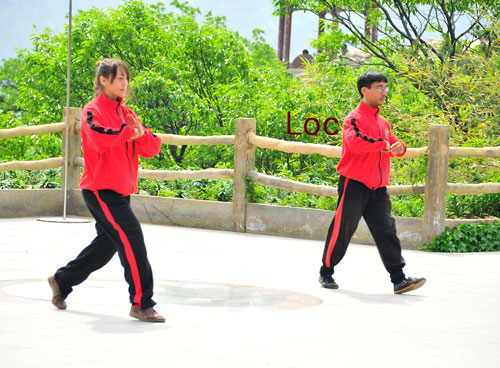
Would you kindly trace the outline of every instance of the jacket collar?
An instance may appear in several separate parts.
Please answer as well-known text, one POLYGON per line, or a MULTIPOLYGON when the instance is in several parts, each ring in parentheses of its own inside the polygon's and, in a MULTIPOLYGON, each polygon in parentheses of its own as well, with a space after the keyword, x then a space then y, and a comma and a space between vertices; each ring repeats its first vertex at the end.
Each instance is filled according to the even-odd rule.
POLYGON ((380 112, 380 107, 374 108, 366 104, 362 101, 360 101, 359 108, 361 112, 367 115, 376 117, 380 112))
POLYGON ((102 106, 113 108, 117 108, 122 104, 123 100, 122 98, 118 97, 117 100, 111 100, 102 92, 101 91, 97 98, 99 105, 104 105, 102 106))

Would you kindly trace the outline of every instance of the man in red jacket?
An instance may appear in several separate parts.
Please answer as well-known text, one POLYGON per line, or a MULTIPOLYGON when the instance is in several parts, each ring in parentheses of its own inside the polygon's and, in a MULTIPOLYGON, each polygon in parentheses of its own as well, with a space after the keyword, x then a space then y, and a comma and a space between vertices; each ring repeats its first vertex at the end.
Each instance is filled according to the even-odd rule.
POLYGON ((391 213, 391 201, 386 188, 390 179, 390 158, 395 156, 402 157, 406 152, 406 147, 391 131, 389 123, 380 114, 380 107, 386 99, 388 90, 386 76, 376 71, 369 71, 362 74, 357 81, 358 90, 362 98, 360 103, 346 118, 343 125, 343 137, 342 156, 337 168, 339 175, 337 210, 328 231, 322 261, 319 282, 324 288, 337 289, 339 285, 333 280, 334 266, 341 262, 362 215, 375 241, 383 263, 394 285, 394 293, 398 294, 419 288, 426 282, 425 278, 406 277, 403 271, 405 261, 401 254, 401 245, 396 232, 395 220, 391 213))

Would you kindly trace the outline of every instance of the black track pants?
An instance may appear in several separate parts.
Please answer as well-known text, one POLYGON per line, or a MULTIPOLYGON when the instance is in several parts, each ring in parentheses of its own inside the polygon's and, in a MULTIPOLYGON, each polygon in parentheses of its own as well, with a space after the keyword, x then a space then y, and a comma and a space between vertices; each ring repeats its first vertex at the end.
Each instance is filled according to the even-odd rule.
POLYGON ((396 232, 395 220, 391 213, 391 201, 385 187, 374 190, 370 189, 360 182, 341 176, 339 181, 338 190, 339 195, 336 212, 328 231, 322 260, 323 264, 319 273, 324 276, 333 274, 335 266, 341 261, 345 254, 350 241, 357 228, 362 215, 374 239, 382 261, 391 278, 392 283, 399 283, 405 276, 402 270, 405 265, 405 261, 402 256, 402 251, 400 242, 396 232))
POLYGON ((93 272, 106 265, 118 250, 121 263, 124 268, 125 279, 129 285, 130 303, 135 306, 143 309, 154 306, 156 303, 152 300, 153 292, 153 277, 151 267, 147 257, 147 253, 140 224, 130 208, 130 196, 126 197, 111 190, 101 190, 97 191, 83 190, 83 197, 91 213, 96 221, 97 236, 75 259, 57 271, 55 277, 64 298, 72 291, 72 287, 81 283, 93 272))

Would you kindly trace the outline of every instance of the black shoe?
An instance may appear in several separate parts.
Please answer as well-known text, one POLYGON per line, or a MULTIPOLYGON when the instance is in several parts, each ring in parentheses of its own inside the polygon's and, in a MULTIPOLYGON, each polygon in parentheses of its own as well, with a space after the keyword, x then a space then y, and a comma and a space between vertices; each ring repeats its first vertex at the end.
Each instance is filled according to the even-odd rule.
POLYGON ((331 275, 327 276, 321 276, 320 274, 319 281, 322 287, 330 289, 338 289, 339 286, 338 285, 334 280, 331 275))
POLYGON ((405 293, 405 292, 417 289, 424 285, 427 279, 423 278, 419 278, 409 277, 404 279, 399 283, 394 285, 394 293, 397 294, 405 293))

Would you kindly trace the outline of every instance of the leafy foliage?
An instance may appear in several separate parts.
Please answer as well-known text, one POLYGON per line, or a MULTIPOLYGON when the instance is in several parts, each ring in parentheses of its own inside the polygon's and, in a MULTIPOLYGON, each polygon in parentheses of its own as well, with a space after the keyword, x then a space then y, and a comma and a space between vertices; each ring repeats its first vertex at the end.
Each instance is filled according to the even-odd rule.
POLYGON ((418 84, 421 91, 430 97, 433 104, 442 110, 444 118, 450 122, 453 128, 462 133, 458 137, 462 138, 461 145, 474 138, 480 140, 475 142, 477 146, 483 138, 488 138, 497 146, 500 141, 500 108, 496 102, 500 97, 500 74, 498 66, 500 65, 500 53, 494 49, 498 48, 499 39, 497 39, 487 53, 479 46, 444 63, 437 59, 433 59, 426 62, 415 59, 406 59, 400 63, 400 74, 412 81, 418 80, 418 84))
POLYGON ((19 109, 16 105, 18 90, 16 83, 16 79, 21 75, 22 65, 22 57, 18 56, 18 57, 5 60, 5 61, 0 67, 0 113, 2 113, 13 111, 19 111, 19 109))
MULTIPOLYGON (((42 136, 27 136, 2 139, 0 146, 0 162, 20 160, 39 160, 44 158, 61 156, 62 143, 61 133, 42 136)), ((0 129, 14 128, 25 124, 23 122, 16 113, 9 111, 8 113, 0 114, 0 129)))
MULTIPOLYGON (((437 0, 396 1, 384 0, 340 0, 336 1, 320 0, 273 0, 277 14, 284 14, 290 6, 297 10, 309 11, 319 15, 329 14, 324 23, 325 31, 316 43, 317 48, 327 51, 322 54, 320 58, 329 59, 343 58, 348 45, 362 50, 372 56, 374 65, 382 64, 409 81, 418 89, 431 98, 436 105, 445 112, 445 116, 452 125, 456 124, 460 127, 470 124, 466 116, 482 104, 471 96, 477 96, 483 91, 487 91, 491 83, 498 83, 498 79, 494 78, 483 83, 480 77, 477 85, 468 68, 472 68, 477 64, 469 57, 470 53, 475 53, 477 57, 491 58, 493 52, 498 49, 500 3, 496 1, 468 0, 459 1, 437 0), (438 35, 438 41, 424 39, 429 32, 438 35), (479 91, 475 91, 476 86, 484 86, 479 91), (465 81, 467 88, 460 88, 465 81), (476 42, 481 42, 479 47, 474 46, 476 42)), ((490 109, 486 109, 485 114, 490 115, 490 109)), ((494 61, 491 65, 499 65, 494 61)))
POLYGON ((232 200, 233 190, 233 181, 228 179, 220 180, 210 180, 206 179, 196 180, 178 180, 163 182, 151 180, 139 179, 140 192, 161 197, 169 197, 193 199, 220 201, 230 202, 232 200))
POLYGON ((494 213, 497 218, 500 213, 500 193, 496 193, 494 194, 484 194, 472 196, 461 196, 454 194, 449 194, 447 197, 447 215, 451 218, 472 218, 477 217, 481 218, 490 216, 494 213))
POLYGON ((500 251, 500 222, 492 222, 494 223, 475 224, 465 223, 451 229, 448 226, 441 235, 434 238, 431 244, 425 244, 423 247, 424 250, 440 252, 475 252, 496 251, 500 251))
POLYGON ((61 177, 61 169, 48 169, 47 170, 43 170, 34 174, 29 171, 15 170, 17 171, 0 172, 0 189, 44 189, 60 187, 61 177))

